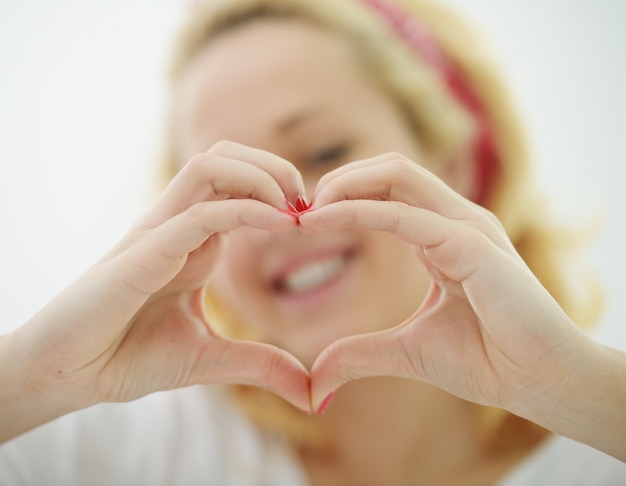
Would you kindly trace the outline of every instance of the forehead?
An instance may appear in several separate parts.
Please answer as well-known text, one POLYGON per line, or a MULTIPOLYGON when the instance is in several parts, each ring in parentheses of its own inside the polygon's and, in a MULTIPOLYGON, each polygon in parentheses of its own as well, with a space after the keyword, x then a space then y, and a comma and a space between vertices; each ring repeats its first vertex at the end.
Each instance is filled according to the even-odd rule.
POLYGON ((301 21, 285 20, 261 20, 238 28, 222 35, 202 51, 183 74, 179 87, 177 112, 180 135, 189 144, 198 144, 200 139, 205 146, 224 138, 261 147, 260 138, 270 130, 278 131, 287 127, 305 113, 324 111, 345 115, 364 109, 364 100, 377 96, 373 87, 364 79, 346 42, 319 28, 301 21))

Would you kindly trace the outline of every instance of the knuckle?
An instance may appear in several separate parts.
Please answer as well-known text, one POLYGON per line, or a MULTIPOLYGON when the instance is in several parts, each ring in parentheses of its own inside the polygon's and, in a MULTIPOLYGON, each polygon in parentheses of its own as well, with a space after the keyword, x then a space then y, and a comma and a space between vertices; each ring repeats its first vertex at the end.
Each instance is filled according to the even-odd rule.
POLYGON ((406 156, 399 152, 395 151, 391 151, 384 154, 383 155, 383 160, 385 160, 389 162, 410 162, 406 156))
POLYGON ((292 163, 286 160, 282 159, 283 163, 277 164, 273 171, 275 179, 280 181, 291 180, 295 180, 299 177, 299 173, 295 167, 292 163))
POLYGON ((489 209, 479 205, 479 209, 481 213, 491 224, 496 226, 502 229, 502 225, 498 217, 490 210, 489 209))
POLYGON ((390 156, 391 156, 388 163, 391 172, 394 176, 403 180, 408 176, 410 172, 414 171, 415 167, 414 163, 406 157, 400 154, 396 153, 391 153, 390 156))
POLYGON ((489 239, 480 226, 474 225, 470 225, 462 229, 460 235, 463 241, 465 241, 467 248, 475 248, 484 245, 489 239))
POLYGON ((189 159, 189 160, 186 165, 190 170, 194 170, 198 168, 199 167, 203 166, 207 158, 205 153, 199 153, 194 155, 189 159))
POLYGON ((210 155, 221 155, 229 153, 233 151, 239 144, 229 140, 223 139, 216 142, 208 149, 206 153, 210 155))
POLYGON ((343 367, 343 362, 338 344, 335 342, 328 346, 325 352, 325 360, 332 365, 331 366, 337 370, 342 371, 343 367))
POLYGON ((282 361, 278 354, 272 354, 268 356, 265 366, 264 383, 273 383, 281 373, 282 365, 281 367, 282 361))
POLYGON ((200 203, 195 203, 190 206, 187 210, 187 216, 195 221, 201 221, 202 217, 203 209, 203 205, 200 203))
POLYGON ((474 220, 472 226, 485 235, 490 235, 491 237, 495 237, 501 234, 505 235, 506 231, 498 217, 491 211, 483 207, 478 206, 478 211, 481 217, 481 218, 474 220))
POLYGON ((341 383, 346 383, 346 382, 358 379, 363 376, 351 367, 349 362, 345 359, 345 355, 342 351, 342 349, 338 342, 336 342, 328 346, 325 352, 326 354, 326 360, 335 371, 341 383))
POLYGON ((189 207, 186 212, 187 217, 189 218, 202 229, 203 232, 208 236, 212 235, 214 231, 210 226, 208 222, 209 218, 206 217, 207 207, 207 203, 202 202, 198 202, 189 207))

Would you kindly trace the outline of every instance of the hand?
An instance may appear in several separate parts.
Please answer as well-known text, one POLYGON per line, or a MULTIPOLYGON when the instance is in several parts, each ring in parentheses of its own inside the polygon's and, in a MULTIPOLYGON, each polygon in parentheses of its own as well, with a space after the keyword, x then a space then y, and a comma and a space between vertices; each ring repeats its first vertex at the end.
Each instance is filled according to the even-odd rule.
POLYGON ((537 280, 517 253, 502 227, 492 214, 460 196, 423 168, 399 155, 388 154, 341 167, 321 178, 313 198, 316 209, 300 216, 302 232, 313 233, 351 227, 388 231, 414 245, 418 256, 432 279, 431 287, 423 303, 408 320, 389 330, 345 338, 329 346, 317 359, 312 369, 312 402, 314 411, 330 393, 349 380, 376 375, 390 375, 426 381, 473 402, 519 410, 524 390, 531 388, 535 390, 554 386, 571 371, 570 363, 562 362, 581 341, 581 333, 537 280))
POLYGON ((284 207, 286 197, 292 201, 304 192, 301 176, 291 164, 271 154, 231 143, 220 143, 206 153, 194 157, 173 180, 155 206, 136 223, 128 235, 107 255, 24 326, 2 340, 4 358, 31 390, 45 390, 68 402, 69 407, 80 408, 97 402, 131 400, 151 392, 201 383, 241 383, 262 386, 275 392, 301 409, 309 411, 309 373, 291 354, 270 345, 224 339, 213 331, 203 312, 203 290, 220 255, 220 247, 228 231, 246 225, 270 231, 294 230, 294 218, 275 209, 284 207))

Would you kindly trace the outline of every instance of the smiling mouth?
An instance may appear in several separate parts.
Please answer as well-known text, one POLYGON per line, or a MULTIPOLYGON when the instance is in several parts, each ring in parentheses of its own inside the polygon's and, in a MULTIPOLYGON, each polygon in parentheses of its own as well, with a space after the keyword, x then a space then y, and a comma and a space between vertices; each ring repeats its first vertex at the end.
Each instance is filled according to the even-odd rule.
POLYGON ((354 252, 350 251, 345 253, 307 263, 294 269, 275 281, 273 286, 276 291, 282 294, 298 295, 307 293, 323 287, 338 278, 345 270, 349 261, 354 257, 354 252))

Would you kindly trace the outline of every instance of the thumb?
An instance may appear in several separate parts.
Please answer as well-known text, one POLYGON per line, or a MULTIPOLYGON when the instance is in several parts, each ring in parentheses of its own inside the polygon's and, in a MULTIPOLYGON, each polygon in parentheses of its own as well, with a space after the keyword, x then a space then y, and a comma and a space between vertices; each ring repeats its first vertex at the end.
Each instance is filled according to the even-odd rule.
POLYGON ((321 413, 335 391, 346 382, 362 378, 374 376, 392 376, 410 378, 416 377, 415 368, 406 347, 403 342, 406 336, 402 326, 393 329, 372 333, 351 336, 332 343, 320 354, 313 365, 311 373, 311 400, 312 410, 321 413))
POLYGON ((277 347, 263 343, 224 339, 220 339, 222 349, 218 352, 219 360, 208 359, 205 367, 200 366, 197 370, 200 374, 197 381, 209 383, 240 384, 257 386, 272 391, 305 413, 310 413, 310 374, 303 364, 289 353, 277 347))

